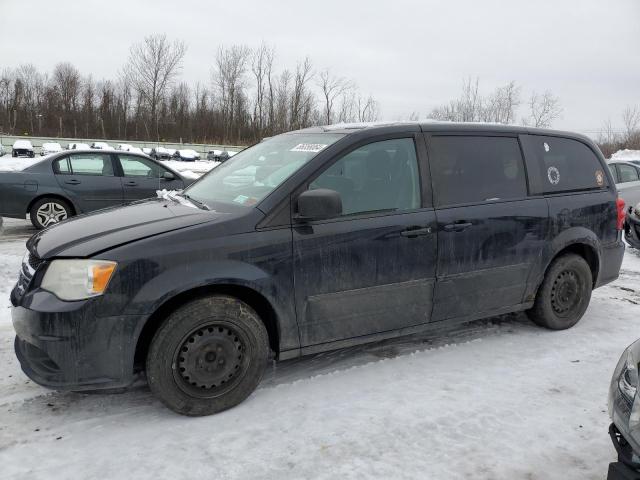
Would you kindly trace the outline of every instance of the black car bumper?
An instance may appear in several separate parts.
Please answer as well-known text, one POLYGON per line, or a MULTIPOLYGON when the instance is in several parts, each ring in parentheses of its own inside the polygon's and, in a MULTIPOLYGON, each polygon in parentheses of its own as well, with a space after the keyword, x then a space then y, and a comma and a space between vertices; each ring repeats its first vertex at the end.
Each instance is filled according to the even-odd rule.
POLYGON ((610 463, 607 476, 607 480, 640 480, 640 464, 633 461, 632 456, 633 452, 629 443, 624 438, 616 426, 612 423, 609 428, 609 433, 618 456, 618 461, 610 463))
POLYGON ((634 248, 640 249, 640 218, 631 210, 626 214, 625 228, 624 226, 625 239, 628 244, 634 248))
POLYGON ((623 243, 620 237, 619 240, 608 245, 604 245, 601 250, 600 267, 600 271, 595 286, 599 287, 618 279, 620 269, 623 259, 625 248, 624 241, 623 243))
POLYGON ((13 326, 16 332, 15 351, 25 374, 35 382, 46 387, 63 390, 92 390, 104 388, 118 388, 130 385, 134 381, 133 368, 136 332, 144 319, 139 316, 99 316, 93 301, 64 302, 48 292, 40 290, 26 295, 21 307, 14 304, 12 311, 13 326))

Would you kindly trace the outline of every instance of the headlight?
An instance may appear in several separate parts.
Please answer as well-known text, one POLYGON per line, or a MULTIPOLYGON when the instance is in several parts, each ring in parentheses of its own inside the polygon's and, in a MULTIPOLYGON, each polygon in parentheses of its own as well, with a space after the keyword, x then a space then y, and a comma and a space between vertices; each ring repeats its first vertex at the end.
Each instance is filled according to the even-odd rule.
POLYGON ((52 261, 48 267, 41 283, 41 288, 49 291, 61 299, 70 301, 85 299, 103 294, 107 287, 117 264, 111 261, 99 260, 61 259, 52 261))

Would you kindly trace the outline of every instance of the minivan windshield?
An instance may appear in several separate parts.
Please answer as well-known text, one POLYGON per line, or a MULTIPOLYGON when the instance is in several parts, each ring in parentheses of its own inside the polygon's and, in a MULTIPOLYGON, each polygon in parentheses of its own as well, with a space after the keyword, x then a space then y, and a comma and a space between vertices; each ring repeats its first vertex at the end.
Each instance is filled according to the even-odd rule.
POLYGON ((249 207, 258 203, 321 151, 344 136, 343 134, 315 133, 317 134, 286 134, 269 138, 239 153, 213 169, 201 179, 185 190, 187 196, 207 205, 219 202, 228 203, 249 207))

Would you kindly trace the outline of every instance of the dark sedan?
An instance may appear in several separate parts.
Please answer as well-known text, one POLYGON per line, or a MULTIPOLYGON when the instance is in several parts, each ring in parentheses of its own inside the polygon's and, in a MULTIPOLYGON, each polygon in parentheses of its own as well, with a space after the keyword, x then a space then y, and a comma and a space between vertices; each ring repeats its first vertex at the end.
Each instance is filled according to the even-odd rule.
POLYGON ((155 196, 157 190, 180 190, 194 181, 181 177, 178 173, 146 156, 132 153, 112 151, 107 152, 74 150, 48 156, 38 163, 32 164, 20 171, 0 171, 0 216, 24 219, 27 214, 36 228, 41 229, 75 215, 155 196))

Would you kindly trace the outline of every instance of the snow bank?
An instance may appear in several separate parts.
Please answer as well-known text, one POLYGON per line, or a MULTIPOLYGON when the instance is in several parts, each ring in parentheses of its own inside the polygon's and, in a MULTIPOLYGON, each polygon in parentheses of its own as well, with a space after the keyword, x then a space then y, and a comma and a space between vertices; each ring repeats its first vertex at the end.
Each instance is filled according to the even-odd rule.
POLYGON ((170 160, 164 160, 160 162, 188 178, 198 178, 212 169, 217 166, 221 162, 205 161, 199 161, 189 162, 170 160))
POLYGON ((625 161, 636 160, 640 161, 640 150, 623 149, 616 152, 611 156, 611 160, 623 160, 625 161))

